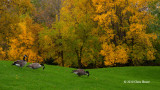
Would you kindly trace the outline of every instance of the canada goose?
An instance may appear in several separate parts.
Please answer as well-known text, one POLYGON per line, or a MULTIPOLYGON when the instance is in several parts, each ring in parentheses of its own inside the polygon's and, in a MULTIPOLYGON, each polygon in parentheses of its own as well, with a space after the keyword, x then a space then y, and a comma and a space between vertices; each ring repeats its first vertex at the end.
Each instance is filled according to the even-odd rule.
POLYGON ((76 70, 71 71, 79 76, 86 75, 90 76, 89 75, 89 71, 85 71, 82 69, 78 69, 76 70))
POLYGON ((27 55, 24 55, 23 60, 18 60, 16 61, 11 65, 15 65, 22 68, 22 67, 26 65, 27 62, 25 61, 25 57, 27 57, 27 55))
POLYGON ((43 67, 43 71, 45 67, 44 64, 34 63, 30 64, 26 67, 28 67, 34 69, 39 69, 37 68, 43 67))

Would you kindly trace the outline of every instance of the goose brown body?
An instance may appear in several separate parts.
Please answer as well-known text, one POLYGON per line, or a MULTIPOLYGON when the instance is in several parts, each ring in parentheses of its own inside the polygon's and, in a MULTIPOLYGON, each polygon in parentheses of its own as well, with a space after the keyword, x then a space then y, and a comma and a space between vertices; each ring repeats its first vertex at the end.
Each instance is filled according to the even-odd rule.
POLYGON ((89 72, 82 69, 76 69, 78 70, 76 70, 71 71, 79 76, 86 75, 90 76, 89 75, 89 72))
POLYGON ((34 69, 39 69, 37 68, 43 67, 44 70, 45 66, 43 64, 35 63, 31 63, 33 64, 29 64, 27 67, 34 69))
POLYGON ((25 61, 25 57, 26 57, 28 56, 24 55, 23 60, 18 60, 12 63, 12 65, 15 65, 20 67, 24 67, 27 63, 27 61, 25 61))

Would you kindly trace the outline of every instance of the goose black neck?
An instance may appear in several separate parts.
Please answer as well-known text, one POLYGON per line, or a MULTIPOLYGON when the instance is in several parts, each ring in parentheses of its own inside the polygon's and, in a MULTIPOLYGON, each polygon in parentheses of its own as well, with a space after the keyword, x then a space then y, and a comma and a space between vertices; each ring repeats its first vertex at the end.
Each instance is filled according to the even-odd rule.
POLYGON ((45 68, 45 66, 43 66, 43 71, 45 68))
POLYGON ((86 71, 86 72, 89 77, 89 71, 86 71))
POLYGON ((23 57, 24 62, 25 61, 25 57, 23 57))

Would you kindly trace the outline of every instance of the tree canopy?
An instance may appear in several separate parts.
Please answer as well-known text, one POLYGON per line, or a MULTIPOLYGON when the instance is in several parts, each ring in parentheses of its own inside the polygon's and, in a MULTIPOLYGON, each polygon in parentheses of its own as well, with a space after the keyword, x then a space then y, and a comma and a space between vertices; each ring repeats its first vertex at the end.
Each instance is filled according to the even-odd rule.
POLYGON ((84 67, 91 67, 91 68, 108 66, 129 65, 142 65, 149 62, 160 61, 160 17, 159 13, 160 8, 160 4, 159 0, 0 0, 0 59, 3 60, 14 60, 21 59, 24 54, 28 55, 28 62, 35 62, 51 64, 57 64, 62 66, 83 68, 84 67))

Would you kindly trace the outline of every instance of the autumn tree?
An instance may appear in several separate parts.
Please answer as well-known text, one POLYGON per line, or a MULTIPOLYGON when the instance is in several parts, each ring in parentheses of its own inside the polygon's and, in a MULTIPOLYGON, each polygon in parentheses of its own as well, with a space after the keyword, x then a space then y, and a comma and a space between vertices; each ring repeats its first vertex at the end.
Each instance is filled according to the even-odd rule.
POLYGON ((11 46, 8 52, 9 55, 11 60, 16 60, 21 58, 19 57, 23 57, 24 54, 25 56, 25 53, 28 57, 28 62, 43 62, 43 58, 38 55, 37 40, 36 42, 37 38, 37 34, 40 30, 44 30, 37 24, 33 24, 31 17, 30 19, 29 16, 25 16, 27 17, 22 18, 16 29, 18 29, 19 32, 20 30, 20 34, 16 37, 12 38, 10 42, 11 42, 10 45, 11 46), (39 31, 37 30, 34 29, 39 29, 39 31))
POLYGON ((160 47, 159 49, 160 41, 160 30, 159 26, 160 22, 159 7, 160 3, 159 0, 1 0, 0 3, 0 59, 7 59, 14 60, 21 59, 24 54, 28 54, 28 62, 45 62, 51 64, 57 64, 61 66, 82 68, 83 67, 104 67, 104 65, 109 66, 115 66, 121 64, 125 65, 126 63, 137 65, 141 65, 146 62, 150 62, 156 59, 160 59, 160 47))
POLYGON ((99 39, 102 43, 102 48, 103 48, 100 53, 104 56, 105 56, 105 64, 108 65, 115 65, 116 63, 120 63, 124 64, 128 62, 128 58, 129 60, 130 58, 135 65, 143 63, 144 60, 153 60, 155 59, 154 55, 155 51, 151 42, 150 39, 156 39, 156 35, 146 33, 147 25, 148 27, 149 22, 152 18, 151 14, 148 11, 148 4, 152 1, 140 0, 92 0, 94 4, 93 4, 96 9, 95 13, 96 12, 94 20, 98 22, 99 27, 96 29, 100 32, 100 37, 99 39), (125 56, 123 57, 118 57, 120 56, 125 56))
POLYGON ((40 23, 50 28, 52 27, 52 22, 53 24, 56 20, 56 15, 58 15, 59 17, 60 11, 59 13, 61 6, 61 1, 64 1, 62 0, 31 0, 31 3, 34 5, 35 9, 33 14, 33 18, 35 22, 40 23))
POLYGON ((83 2, 76 0, 78 1, 70 0, 72 1, 66 0, 65 0, 62 5, 62 7, 60 11, 60 17, 57 13, 56 20, 57 21, 53 24, 52 29, 48 29, 48 28, 40 33, 40 40, 39 40, 42 53, 42 56, 44 56, 46 60, 52 59, 54 63, 57 63, 62 66, 72 66, 81 68, 83 65, 86 66, 91 63, 97 63, 95 58, 98 58, 99 54, 99 45, 97 37, 92 34, 92 30, 95 25, 95 24, 91 18, 90 15, 92 14, 93 10, 93 9, 91 6, 91 1, 84 0, 83 2), (88 9, 89 7, 90 9, 90 10, 88 9))
POLYGON ((3 52, 5 52, 5 54, 3 54, 5 57, 6 60, 8 57, 7 52, 10 46, 9 43, 10 43, 10 39, 13 37, 17 36, 20 32, 16 29, 18 26, 19 20, 20 22, 20 16, 21 18, 24 14, 29 13, 31 12, 33 8, 31 2, 30 4, 30 0, 1 0, 0 3, 0 41, 1 39, 0 47, 3 52))
MULTIPOLYGON (((62 66, 64 66, 63 53, 62 46, 63 46, 61 41, 62 39, 62 34, 60 33, 64 33, 60 30, 59 26, 58 21, 59 23, 60 17, 61 1, 64 1, 62 0, 51 0, 47 1, 40 1, 43 2, 47 5, 44 6, 44 8, 42 8, 43 6, 43 4, 41 8, 46 10, 42 10, 45 12, 41 12, 43 13, 39 15, 44 17, 47 19, 43 19, 44 21, 44 22, 48 23, 46 22, 50 20, 52 21, 47 24, 44 25, 49 26, 44 30, 46 31, 41 32, 40 38, 42 39, 38 42, 43 43, 46 37, 48 37, 49 40, 50 37, 51 42, 56 42, 56 49, 55 47, 53 51, 48 51, 48 53, 52 53, 50 52, 54 53, 50 56, 51 55, 47 55, 45 59, 54 59, 59 61, 58 65, 59 63, 62 66), (53 34, 51 34, 47 32, 56 32, 53 34), (53 15, 48 15, 46 14, 50 14, 49 13, 53 15), (50 8, 50 11, 47 9, 50 8), (47 16, 42 16, 44 15, 45 15, 47 16), (55 57, 52 56, 54 55, 55 57), (56 37, 53 37, 54 36, 56 37)), ((48 42, 49 44, 48 40, 47 42, 45 40, 46 44, 39 45, 41 46, 45 46, 49 48, 51 48, 51 47, 53 48, 49 50, 51 50, 54 48, 52 46, 48 46, 48 42)), ((43 49, 44 51, 47 49, 40 48, 43 49)), ((37 19, 39 19, 38 17, 37 19)), ((46 55, 45 53, 44 55, 46 55)))
POLYGON ((64 43, 64 56, 66 64, 69 63, 79 67, 80 68, 82 68, 83 65, 86 66, 97 56, 93 56, 95 53, 98 54, 98 48, 96 51, 96 46, 98 44, 98 40, 96 44, 93 42, 96 42, 96 36, 94 36, 92 35, 92 31, 94 27, 95 24, 91 18, 91 16, 93 13, 94 9, 93 9, 91 0, 84 0, 80 1, 76 0, 65 0, 63 3, 62 8, 60 12, 60 23, 63 25, 61 29, 63 33, 62 32, 62 36, 64 43), (94 43, 95 45, 91 45, 94 43), (72 59, 69 59, 70 58, 72 59))
POLYGON ((37 24, 33 24, 33 22, 31 18, 29 16, 32 12, 34 9, 34 8, 30 2, 30 0, 1 0, 0 3, 0 18, 1 18, 0 22, 1 22, 0 26, 1 30, 0 31, 2 43, 1 44, 2 48, 0 49, 1 51, 1 57, 4 59, 10 59, 12 60, 21 59, 20 57, 26 54, 29 56, 28 61, 31 62, 36 62, 34 61, 42 62, 42 58, 39 56, 38 55, 38 51, 36 47, 38 46, 37 42, 36 42, 38 39, 38 32, 42 30, 42 28, 37 24))
POLYGON ((54 30, 46 28, 44 30, 40 32, 39 36, 39 40, 38 41, 39 45, 40 55, 44 58, 45 62, 50 64, 55 63, 54 60, 58 58, 58 55, 56 55, 56 47, 55 42, 57 38, 55 37, 57 37, 54 30))
POLYGON ((159 15, 160 11, 160 4, 159 0, 154 0, 153 2, 149 4, 149 10, 154 17, 155 18, 151 21, 150 22, 149 27, 147 31, 149 33, 153 33, 157 34, 157 38, 158 36, 157 40, 153 40, 152 43, 153 41, 153 45, 157 51, 155 56, 158 63, 160 62, 160 46, 159 48, 160 44, 160 13, 159 15))

